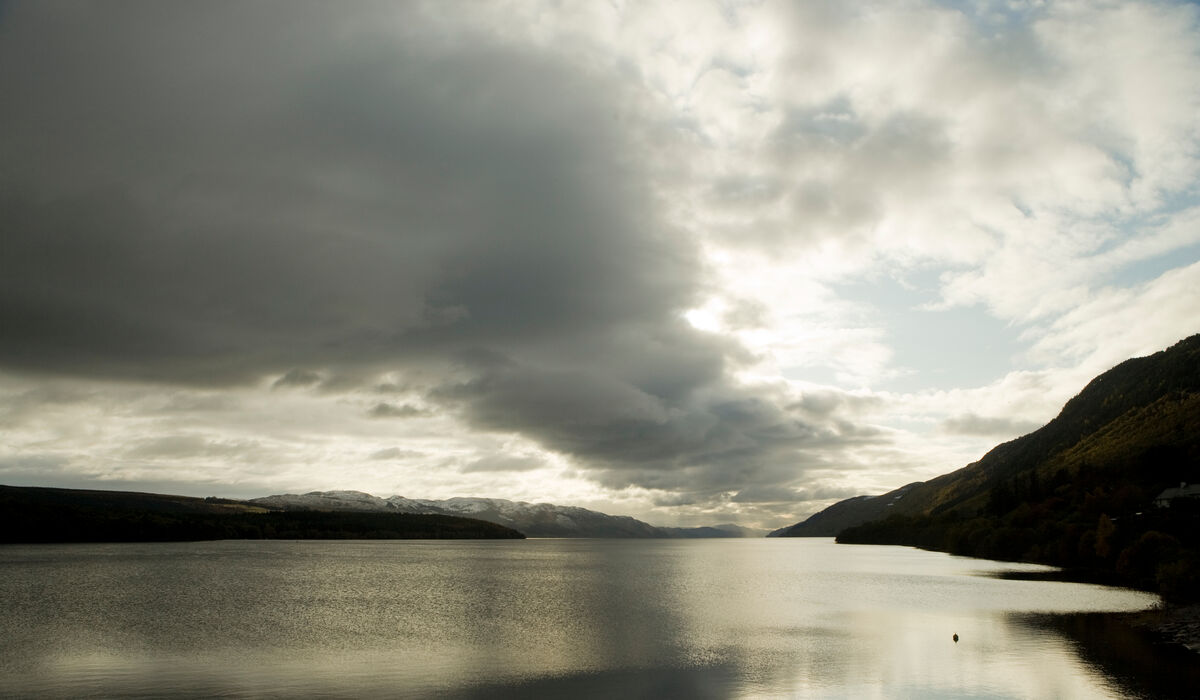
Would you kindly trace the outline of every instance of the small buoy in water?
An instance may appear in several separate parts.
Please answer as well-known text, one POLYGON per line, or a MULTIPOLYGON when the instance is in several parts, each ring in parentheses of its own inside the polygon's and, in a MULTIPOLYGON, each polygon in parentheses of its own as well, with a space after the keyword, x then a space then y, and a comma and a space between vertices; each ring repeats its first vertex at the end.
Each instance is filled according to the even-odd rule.
POLYGON ((959 641, 959 637, 956 632, 955 634, 954 632, 952 639, 953 637, 953 641, 956 643, 959 641))

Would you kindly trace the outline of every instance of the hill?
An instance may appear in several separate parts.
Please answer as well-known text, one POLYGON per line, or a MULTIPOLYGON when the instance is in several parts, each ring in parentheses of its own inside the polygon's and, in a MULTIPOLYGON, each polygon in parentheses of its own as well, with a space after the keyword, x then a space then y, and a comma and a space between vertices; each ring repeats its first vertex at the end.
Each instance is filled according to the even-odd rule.
POLYGON ((847 528, 863 524, 887 516, 900 500, 922 482, 915 482, 883 495, 873 496, 859 496, 841 501, 811 516, 804 521, 772 532, 769 536, 776 537, 834 537, 847 528))
POLYGON ((252 499, 249 504, 290 511, 311 510, 456 515, 474 518, 516 529, 531 537, 634 538, 688 538, 760 536, 758 532, 732 525, 692 528, 675 528, 657 527, 628 516, 615 516, 578 507, 490 498, 454 498, 442 500, 410 499, 398 495, 384 498, 357 491, 328 491, 300 494, 284 494, 252 499))
POLYGON ((223 539, 396 539, 523 538, 522 534, 512 529, 476 519, 440 515, 352 512, 290 512, 240 501, 212 498, 205 499, 146 493, 0 486, 0 543, 163 541, 185 541, 223 539))
POLYGON ((682 538, 752 538, 763 537, 766 533, 762 530, 744 527, 733 523, 725 523, 716 525, 686 528, 678 527, 661 527, 657 528, 663 530, 668 536, 682 538))
POLYGON ((995 447, 978 461, 949 474, 876 497, 894 501, 882 516, 839 532, 838 542, 904 544, 987 558, 1034 561, 1083 570, 1114 581, 1161 591, 1167 598, 1200 599, 1200 510, 1195 499, 1178 499, 1165 508, 1155 504, 1156 497, 1170 487, 1200 481, 1200 338, 1198 334, 1154 355, 1125 361, 1091 381, 1053 420, 1033 433, 995 447))

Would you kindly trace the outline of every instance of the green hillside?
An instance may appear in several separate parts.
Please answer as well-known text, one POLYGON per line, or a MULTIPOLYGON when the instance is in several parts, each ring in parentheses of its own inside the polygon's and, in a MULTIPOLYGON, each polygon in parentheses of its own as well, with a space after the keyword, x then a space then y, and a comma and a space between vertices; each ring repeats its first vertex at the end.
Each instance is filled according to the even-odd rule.
POLYGON ((972 465, 911 488, 890 510, 887 517, 841 531, 838 542, 904 544, 987 558, 1033 561, 1072 568, 1103 579, 1156 590, 1173 599, 1200 599, 1200 502, 1194 499, 1174 501, 1169 508, 1155 506, 1154 497, 1168 488, 1200 481, 1200 334, 1152 356, 1128 360, 1093 380, 1081 393, 1066 404, 1059 416, 1036 432, 998 446, 972 465))

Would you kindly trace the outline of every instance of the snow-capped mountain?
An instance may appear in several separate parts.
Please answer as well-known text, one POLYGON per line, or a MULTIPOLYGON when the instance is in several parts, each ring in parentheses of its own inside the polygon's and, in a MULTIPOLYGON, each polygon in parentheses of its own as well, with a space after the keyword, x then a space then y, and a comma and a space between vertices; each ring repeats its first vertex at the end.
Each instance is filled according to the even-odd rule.
POLYGON ((358 491, 326 491, 301 494, 275 495, 251 500, 255 505, 284 510, 330 510, 375 511, 449 515, 474 518, 511 527, 531 537, 609 537, 616 538, 639 537, 733 537, 762 535, 730 526, 719 526, 708 528, 659 528, 628 516, 615 516, 578 507, 522 502, 490 498, 454 498, 443 500, 410 499, 400 496, 382 498, 358 491))

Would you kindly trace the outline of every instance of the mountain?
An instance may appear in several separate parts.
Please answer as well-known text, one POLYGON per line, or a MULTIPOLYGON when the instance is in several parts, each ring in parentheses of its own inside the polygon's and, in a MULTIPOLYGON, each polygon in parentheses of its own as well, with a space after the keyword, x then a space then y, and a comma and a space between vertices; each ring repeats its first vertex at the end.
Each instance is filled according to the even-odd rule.
POLYGON ((303 510, 387 512, 454 515, 474 518, 516 529, 531 537, 650 538, 684 538, 761 536, 762 533, 730 524, 696 528, 674 528, 656 527, 628 516, 614 516, 578 507, 522 502, 491 498, 454 498, 443 500, 410 499, 400 496, 383 498, 356 491, 328 491, 299 494, 274 495, 250 500, 250 504, 285 510, 303 510))
POLYGON ((657 527, 669 537, 694 539, 699 538, 756 538, 765 536, 765 531, 745 527, 730 523, 716 525, 686 528, 674 527, 657 527))
POLYGON ((289 511, 234 500, 129 492, 0 486, 0 543, 174 541, 189 541, 223 539, 396 539, 523 538, 522 533, 490 522, 446 515, 419 515, 410 513, 289 511))
MULTIPOLYGON (((840 532, 838 542, 904 544, 987 558, 1033 561, 1084 570, 1131 585, 1158 590, 1169 598, 1200 599, 1200 506, 1195 499, 1178 499, 1165 508, 1155 504, 1156 497, 1172 486, 1200 482, 1200 334, 1150 356, 1128 360, 1095 378, 1051 421, 1035 432, 997 446, 976 462, 951 473, 876 497, 892 501, 880 516, 840 532)), ((865 504, 852 498, 824 511, 832 522, 837 511, 854 511, 865 504)))
POLYGON ((844 530, 889 515, 892 508, 915 487, 920 486, 922 482, 915 482, 883 495, 873 496, 859 496, 841 501, 811 516, 804 521, 772 532, 769 536, 778 537, 834 537, 844 530))

